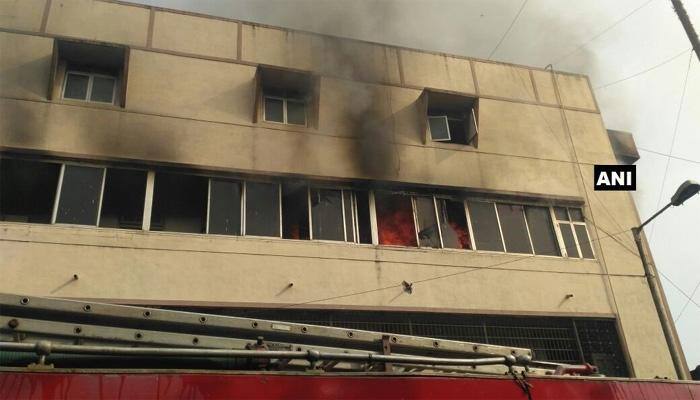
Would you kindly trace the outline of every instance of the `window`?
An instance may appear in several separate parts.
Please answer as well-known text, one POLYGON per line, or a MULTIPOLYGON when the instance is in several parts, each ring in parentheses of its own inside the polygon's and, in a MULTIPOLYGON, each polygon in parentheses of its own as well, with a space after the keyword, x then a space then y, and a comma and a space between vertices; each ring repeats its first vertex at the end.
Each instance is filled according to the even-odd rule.
POLYGON ((282 184, 282 214, 283 238, 292 239, 299 239, 306 240, 310 239, 309 222, 309 193, 308 184, 301 182, 286 182, 282 184))
POLYGON ((304 100, 290 98, 271 96, 266 94, 265 97, 264 107, 265 111, 265 121, 282 123, 287 124, 302 125, 306 126, 306 105, 304 100))
POLYGON ((202 176, 156 172, 153 197, 151 223, 151 230, 192 233, 204 233, 206 228, 207 198, 208 179, 202 176))
POLYGON ((128 229, 142 229, 143 223, 143 215, 145 196, 147 172, 142 170, 121 169, 107 168, 105 186, 100 218, 99 226, 104 227, 128 229))
POLYGON ((214 178, 209 179, 209 201, 207 233, 230 235, 241 235, 241 210, 242 184, 238 181, 214 178))
POLYGON ((475 246, 477 250, 481 250, 498 251, 503 252, 504 250, 502 237, 494 203, 477 201, 468 201, 469 211, 472 227, 474 234, 475 246))
POLYGON ((426 103, 427 135, 429 140, 437 142, 444 142, 467 145, 476 146, 478 135, 477 114, 476 99, 466 96, 430 90, 424 93, 424 103, 426 103))
POLYGON ((108 104, 119 104, 123 106, 126 72, 128 64, 128 49, 123 47, 100 45, 62 40, 58 40, 54 49, 54 63, 52 71, 52 88, 48 98, 59 97, 65 99, 108 104))
POLYGON ((554 207, 554 213, 563 242, 562 252, 564 256, 575 258, 580 258, 593 259, 594 255, 581 208, 574 208, 554 207))
POLYGON ((67 71, 64 87, 63 98, 68 99, 114 104, 113 103, 116 90, 116 83, 117 81, 115 77, 96 74, 73 71, 67 71))
POLYGON ((397 194, 384 192, 375 192, 376 215, 379 244, 390 245, 411 246, 416 248, 417 242, 411 195, 397 194))
POLYGON ((294 71, 268 67, 259 67, 256 77, 256 85, 258 93, 258 101, 262 106, 256 108, 256 115, 261 112, 262 118, 255 118, 270 122, 302 126, 315 125, 318 96, 317 79, 312 78, 311 75, 294 71))
POLYGON ((276 183, 252 182, 247 181, 245 185, 245 235, 276 237, 281 237, 280 200, 280 185, 276 183))
POLYGON ((443 247, 457 249, 471 249, 471 244, 465 208, 463 201, 456 201, 449 199, 437 198, 436 201, 441 235, 442 237, 443 247))
POLYGON ((105 168, 101 168, 73 165, 64 165, 60 179, 61 185, 57 202, 54 219, 55 223, 59 223, 83 225, 97 225, 103 190, 103 185, 105 173, 105 168))
POLYGON ((61 168, 61 164, 4 158, 0 158, 0 221, 40 223, 51 223, 56 191, 61 168))
POLYGON ((549 207, 526 206, 525 211, 526 217, 535 254, 540 255, 560 256, 561 255, 550 213, 549 207))
POLYGON ((372 232, 370 212, 369 195, 367 191, 357 190, 353 192, 355 201, 356 221, 357 227, 356 231, 357 235, 356 241, 359 243, 368 244, 372 244, 372 232))
POLYGON ((345 218, 343 204, 343 190, 321 189, 312 188, 310 191, 310 199, 312 231, 312 239, 344 241, 346 240, 345 218))
POLYGON ((506 252, 513 253, 518 253, 531 254, 533 253, 530 241, 527 225, 525 219, 524 206, 511 204, 497 204, 498 217, 501 225, 501 229, 505 245, 506 252))
POLYGON ((414 201, 416 212, 416 218, 418 226, 418 238, 420 247, 442 248, 436 213, 436 208, 433 197, 414 197, 414 201))

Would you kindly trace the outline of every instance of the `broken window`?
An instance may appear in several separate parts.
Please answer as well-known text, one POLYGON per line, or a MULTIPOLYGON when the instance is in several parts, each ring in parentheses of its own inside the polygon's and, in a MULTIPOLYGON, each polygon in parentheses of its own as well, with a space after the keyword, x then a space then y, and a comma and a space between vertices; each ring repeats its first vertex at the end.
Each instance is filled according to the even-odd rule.
POLYGON ((426 197, 420 196, 414 198, 416 210, 416 218, 418 226, 418 235, 419 245, 423 247, 441 248, 440 234, 438 226, 435 205, 433 197, 426 197))
POLYGON ((257 82, 258 100, 262 105, 260 111, 264 121, 296 125, 307 126, 313 109, 315 109, 317 88, 315 81, 309 74, 276 68, 264 67, 259 67, 256 78, 257 82))
POLYGON ((468 201, 469 212, 473 230, 476 250, 486 250, 503 252, 504 250, 499 224, 494 203, 477 201, 468 201))
POLYGON ((140 170, 108 168, 106 172, 106 177, 99 226, 104 227, 128 229, 141 229, 143 225, 143 216, 145 197, 147 172, 140 170))
POLYGON ((282 184, 282 216, 283 238, 290 239, 301 239, 306 240, 310 239, 309 226, 309 202, 308 196, 309 194, 308 187, 305 183, 297 182, 286 182, 282 184))
POLYGON ((280 216, 280 185, 276 183, 252 182, 247 181, 245 188, 245 235, 276 237, 281 237, 280 227, 281 223, 280 216))
POLYGON ((60 164, 4 158, 0 158, 0 220, 16 222, 50 223, 54 206, 56 190, 61 168, 60 164))
POLYGON ((311 210, 313 239, 328 240, 345 241, 346 230, 345 229, 342 190, 328 189, 320 189, 312 188, 310 191, 310 204, 311 210))
POLYGON ((152 207, 151 230, 193 233, 204 233, 206 228, 207 200, 208 179, 204 177, 184 174, 164 173, 156 172, 152 207))
POLYGON ((242 183, 238 181, 215 178, 211 178, 209 184, 209 197, 208 232, 212 234, 237 235, 241 235, 241 209, 242 183))
POLYGON ((412 246, 417 246, 416 230, 415 229, 411 196, 407 195, 382 192, 375 192, 376 214, 379 244, 389 245, 412 246))
POLYGON ((548 207, 526 206, 525 210, 527 222, 535 254, 540 255, 560 256, 561 255, 554 230, 549 208, 548 207))
POLYGON ((557 224, 563 241, 563 255, 574 258, 581 258, 593 259, 594 255, 590 238, 588 234, 582 211, 580 208, 554 207, 554 214, 557 220, 557 224))
POLYGON ((427 122, 427 133, 431 141, 444 142, 476 146, 478 132, 476 99, 466 96, 435 91, 426 91, 424 94, 424 100, 427 104, 427 110, 426 114, 427 122))
POLYGON ((471 245, 466 214, 463 202, 449 199, 437 198, 436 200, 438 213, 438 217, 440 225, 442 237, 443 247, 457 249, 471 249, 471 245))
POLYGON ((501 229, 505 244, 505 248, 506 252, 515 253, 521 253, 532 254, 532 249, 530 241, 524 213, 524 206, 511 204, 497 204, 498 217, 501 225, 501 229))
POLYGON ((105 168, 101 168, 73 165, 64 165, 61 180, 61 184, 55 218, 55 222, 59 223, 83 225, 97 225, 102 193, 105 168))
POLYGON ((58 40, 54 50, 54 64, 51 77, 56 80, 52 83, 53 90, 58 90, 61 98, 73 100, 111 104, 123 104, 125 85, 124 80, 128 57, 126 48, 122 47, 91 44, 64 40, 58 40))

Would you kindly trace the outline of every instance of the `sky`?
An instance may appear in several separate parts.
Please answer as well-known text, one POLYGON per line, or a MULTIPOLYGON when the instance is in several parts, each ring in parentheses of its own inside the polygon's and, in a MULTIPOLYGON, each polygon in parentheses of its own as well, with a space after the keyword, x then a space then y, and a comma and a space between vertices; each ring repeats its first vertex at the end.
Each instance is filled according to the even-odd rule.
MULTIPOLYGON (((700 65, 669 0, 288 0, 130 0, 135 2, 383 43, 541 67, 553 63, 555 69, 589 75, 607 128, 632 132, 641 156, 637 164, 637 189, 633 196, 643 220, 667 203, 677 187, 687 179, 700 180, 700 65)), ((662 282, 690 369, 700 364, 700 261, 697 256, 700 239, 700 196, 695 196, 680 207, 672 207, 645 229, 657 268, 663 274, 662 282)), ((696 27, 700 31, 700 0, 684 0, 685 7, 696 27)))

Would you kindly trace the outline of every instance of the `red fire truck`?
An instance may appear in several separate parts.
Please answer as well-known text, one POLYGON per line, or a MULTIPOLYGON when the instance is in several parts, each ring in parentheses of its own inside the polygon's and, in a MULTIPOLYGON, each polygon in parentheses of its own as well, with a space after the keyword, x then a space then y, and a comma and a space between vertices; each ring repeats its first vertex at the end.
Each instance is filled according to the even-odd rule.
POLYGON ((534 360, 530 349, 258 319, 7 294, 0 294, 0 399, 388 399, 677 399, 700 400, 700 382, 653 379, 610 378, 600 375, 594 365, 567 365, 534 360))

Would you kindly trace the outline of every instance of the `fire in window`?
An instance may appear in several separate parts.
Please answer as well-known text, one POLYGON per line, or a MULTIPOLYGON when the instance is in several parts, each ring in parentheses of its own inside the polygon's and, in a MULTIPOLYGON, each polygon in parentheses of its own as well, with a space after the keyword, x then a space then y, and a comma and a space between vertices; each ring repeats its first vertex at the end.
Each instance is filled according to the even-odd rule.
POLYGON ((268 122, 302 126, 315 126, 316 114, 318 95, 317 80, 310 75, 300 72, 268 67, 260 67, 256 75, 257 98, 256 119, 268 122))
POLYGON ((423 95, 423 102, 426 109, 426 136, 429 141, 468 145, 476 147, 478 136, 478 128, 477 119, 478 109, 476 99, 468 96, 430 90, 426 90, 423 95))
POLYGON ((377 225, 379 244, 388 245, 410 246, 415 247, 418 245, 413 210, 412 200, 411 196, 403 194, 397 194, 377 191, 375 195, 377 225))
POLYGON ((49 97, 58 97, 63 99, 106 104, 119 104, 123 105, 125 85, 127 49, 122 47, 101 45, 60 40, 55 43, 52 90, 49 97))

